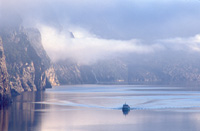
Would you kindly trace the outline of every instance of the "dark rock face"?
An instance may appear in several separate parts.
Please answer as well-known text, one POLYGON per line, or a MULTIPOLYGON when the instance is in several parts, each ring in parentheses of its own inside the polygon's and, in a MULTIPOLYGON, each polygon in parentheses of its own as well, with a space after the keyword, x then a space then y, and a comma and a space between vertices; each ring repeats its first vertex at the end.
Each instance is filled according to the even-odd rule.
POLYGON ((8 105, 11 101, 10 89, 9 85, 8 76, 6 65, 5 57, 4 52, 3 45, 1 37, 0 38, 0 103, 1 107, 3 105, 8 105))

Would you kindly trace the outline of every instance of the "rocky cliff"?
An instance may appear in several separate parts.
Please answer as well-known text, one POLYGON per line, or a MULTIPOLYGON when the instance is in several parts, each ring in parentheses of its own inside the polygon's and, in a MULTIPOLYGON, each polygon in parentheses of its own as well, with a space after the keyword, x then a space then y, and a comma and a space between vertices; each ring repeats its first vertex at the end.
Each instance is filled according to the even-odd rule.
POLYGON ((8 73, 8 79, 11 90, 11 93, 15 95, 25 91, 30 91, 43 90, 46 88, 51 88, 51 83, 54 84, 57 82, 55 76, 53 71, 52 71, 50 59, 48 57, 42 46, 41 41, 40 33, 33 29, 24 29, 22 26, 18 25, 13 27, 7 26, 5 27, 1 27, 0 35, 2 38, 4 48, 6 65, 8 73))
POLYGON ((1 37, 0 38, 0 105, 7 105, 9 103, 10 99, 10 89, 9 85, 8 76, 6 64, 5 58, 3 45, 1 37))

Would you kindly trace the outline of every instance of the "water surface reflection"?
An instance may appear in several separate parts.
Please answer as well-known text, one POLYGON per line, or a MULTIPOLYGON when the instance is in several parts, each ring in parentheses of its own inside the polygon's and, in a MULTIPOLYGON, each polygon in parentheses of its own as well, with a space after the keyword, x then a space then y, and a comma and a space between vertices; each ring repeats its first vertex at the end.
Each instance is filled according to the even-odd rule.
POLYGON ((170 131, 168 130, 177 131, 185 131, 194 130, 192 131, 200 130, 200 93, 199 89, 191 90, 183 88, 171 87, 128 86, 101 86, 90 85, 86 86, 68 86, 58 87, 42 92, 27 92, 15 98, 11 106, 0 110, 0 131, 64 131, 68 130, 73 131, 91 131, 95 130, 102 131, 108 130, 123 131, 135 130, 142 131, 170 131), (124 112, 122 106, 126 101, 129 105, 131 109, 124 112))
POLYGON ((44 100, 43 96, 44 92, 26 92, 19 96, 15 97, 13 102, 10 106, 3 108, 0 110, 1 116, 0 115, 1 121, 1 131, 34 131, 36 130, 32 127, 37 127, 41 124, 40 121, 40 116, 38 116, 34 110, 38 109, 45 108, 46 105, 42 105, 34 104, 35 101, 42 101, 44 100))

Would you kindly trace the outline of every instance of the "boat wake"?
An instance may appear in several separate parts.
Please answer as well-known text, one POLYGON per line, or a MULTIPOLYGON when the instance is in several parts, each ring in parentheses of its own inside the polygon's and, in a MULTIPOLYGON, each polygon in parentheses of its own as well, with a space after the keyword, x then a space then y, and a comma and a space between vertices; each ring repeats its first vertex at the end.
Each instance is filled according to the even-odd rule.
MULTIPOLYGON (((123 103, 122 106, 115 106, 117 107, 111 106, 113 107, 107 106, 101 106, 97 105, 87 104, 76 103, 68 101, 44 101, 42 102, 34 102, 35 104, 39 104, 54 105, 63 106, 72 107, 76 107, 74 108, 69 108, 69 110, 78 109, 90 108, 91 109, 99 109, 116 110, 122 110, 123 108, 123 103)), ((164 105, 160 106, 156 105, 147 107, 147 105, 145 106, 130 106, 130 110, 165 110, 186 109, 200 108, 200 105, 180 106, 168 106, 170 105, 162 106, 164 105)))

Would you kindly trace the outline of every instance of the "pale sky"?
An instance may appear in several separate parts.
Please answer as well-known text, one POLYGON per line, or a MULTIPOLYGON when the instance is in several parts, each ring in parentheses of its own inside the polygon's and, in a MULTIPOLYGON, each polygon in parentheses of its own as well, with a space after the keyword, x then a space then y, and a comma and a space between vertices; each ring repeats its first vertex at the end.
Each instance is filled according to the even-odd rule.
POLYGON ((104 0, 41 0, 1 0, 1 7, 8 11, 13 10, 11 11, 19 12, 24 19, 24 23, 29 25, 34 24, 40 22, 52 25, 62 29, 63 28, 68 28, 72 26, 77 26, 85 29, 95 34, 100 37, 110 39, 145 39, 149 40, 156 39, 160 39, 176 37, 190 37, 195 35, 199 33, 200 29, 200 0, 104 0))

